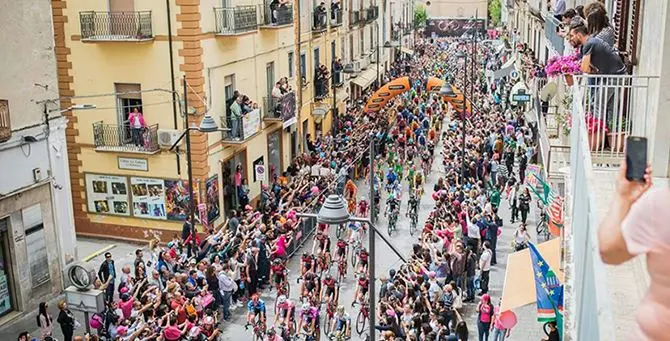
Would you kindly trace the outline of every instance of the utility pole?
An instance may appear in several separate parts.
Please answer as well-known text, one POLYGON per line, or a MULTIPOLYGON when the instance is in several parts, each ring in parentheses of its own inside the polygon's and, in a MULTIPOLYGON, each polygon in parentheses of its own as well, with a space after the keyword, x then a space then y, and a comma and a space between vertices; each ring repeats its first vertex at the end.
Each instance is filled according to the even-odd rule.
POLYGON ((192 165, 192 156, 190 140, 190 134, 188 119, 188 108, 186 76, 183 76, 184 111, 184 123, 186 131, 185 140, 186 146, 187 160, 189 199, 189 213, 191 228, 191 241, 192 245, 190 248, 194 254, 196 251, 196 241, 195 234, 196 236, 195 217, 195 200, 193 188, 194 188, 192 165))
POLYGON ((295 50, 294 48, 296 76, 297 81, 296 102, 296 127, 299 149, 302 153, 304 150, 304 141, 303 137, 301 115, 303 92, 303 87, 302 78, 306 76, 302 74, 301 63, 302 58, 301 55, 301 22, 300 5, 298 2, 294 2, 292 6, 293 14, 294 32, 295 50))
MULTIPOLYGON (((376 234, 371 225, 368 232, 369 236, 369 253, 371 257, 371 260, 368 265, 369 273, 369 297, 370 301, 369 306, 369 332, 370 336, 368 340, 372 341, 376 340, 375 336, 376 314, 376 290, 375 267, 375 263, 376 259, 375 254, 375 234, 376 234)), ((370 133, 370 173, 369 173, 371 205, 370 214, 370 221, 374 223, 374 213, 375 209, 374 196, 374 182, 375 176, 374 172, 375 152, 375 137, 374 133, 370 133)))

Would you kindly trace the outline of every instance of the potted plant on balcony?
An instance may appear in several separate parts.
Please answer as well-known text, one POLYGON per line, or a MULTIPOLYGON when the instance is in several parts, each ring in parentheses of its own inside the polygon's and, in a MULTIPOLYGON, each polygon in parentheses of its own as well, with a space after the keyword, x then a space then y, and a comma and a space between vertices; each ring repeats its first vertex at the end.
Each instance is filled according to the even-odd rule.
POLYGON ((586 130, 587 128, 589 146, 592 151, 596 150, 603 145, 603 141, 608 132, 608 128, 605 121, 601 119, 590 113, 585 116, 586 130))
POLYGON ((574 84, 573 75, 581 73, 581 68, 579 56, 577 53, 571 55, 565 56, 561 56, 553 57, 548 60, 547 65, 545 69, 547 76, 552 77, 563 75, 568 86, 572 86, 574 84))
POLYGON ((613 150, 611 151, 619 153, 623 152, 629 124, 628 118, 625 114, 620 121, 610 119, 607 123, 608 131, 609 131, 606 136, 608 146, 613 150))

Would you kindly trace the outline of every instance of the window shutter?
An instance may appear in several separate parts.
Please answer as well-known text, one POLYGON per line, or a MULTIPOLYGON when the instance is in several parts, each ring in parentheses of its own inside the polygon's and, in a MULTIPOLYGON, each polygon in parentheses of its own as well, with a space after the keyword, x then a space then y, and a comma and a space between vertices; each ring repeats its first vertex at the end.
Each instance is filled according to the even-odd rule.
POLYGON ((614 19, 616 40, 616 46, 619 51, 623 52, 627 52, 626 43, 626 35, 628 16, 629 0, 616 0, 615 9, 614 19))
POLYGON ((631 0, 632 4, 630 20, 629 33, 626 53, 628 58, 631 65, 637 65, 637 47, 639 34, 639 30, 641 22, 641 13, 640 15, 641 0, 631 0))

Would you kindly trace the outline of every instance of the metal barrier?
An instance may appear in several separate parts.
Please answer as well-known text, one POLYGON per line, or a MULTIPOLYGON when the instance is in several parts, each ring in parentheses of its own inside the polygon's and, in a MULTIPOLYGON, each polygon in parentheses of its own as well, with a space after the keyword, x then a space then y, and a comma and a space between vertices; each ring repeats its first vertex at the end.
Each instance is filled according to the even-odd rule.
POLYGON ((309 241, 311 236, 314 232, 316 228, 317 224, 316 218, 310 217, 302 217, 300 223, 299 228, 295 230, 294 238, 291 242, 287 247, 287 253, 290 258, 299 250, 309 241))
POLYGON ((606 279, 606 269, 604 263, 600 259, 597 236, 599 217, 597 211, 596 198, 591 187, 594 178, 585 111, 582 108, 580 89, 576 87, 573 106, 573 127, 571 131, 571 183, 570 187, 571 209, 570 226, 575 227, 570 229, 571 236, 567 236, 568 254, 572 253, 572 258, 568 265, 568 274, 566 274, 566 299, 573 298, 565 304, 573 309, 566 309, 566 317, 572 322, 569 331, 573 335, 572 340, 616 340, 614 322, 611 307, 611 300, 606 279))
POLYGON ((215 15, 216 31, 217 34, 236 34, 256 30, 258 26, 257 10, 256 6, 251 5, 247 6, 237 6, 229 8, 214 8, 215 15))
POLYGON ((324 32, 327 28, 328 22, 328 17, 326 12, 320 12, 317 10, 315 10, 312 16, 313 18, 312 32, 316 33, 320 32, 324 32))
POLYGON ((279 98, 271 97, 264 97, 263 119, 281 119, 281 115, 280 100, 279 98))
POLYGON ((626 135, 645 135, 647 130, 648 108, 650 100, 649 85, 653 77, 622 75, 609 75, 607 76, 575 76, 575 84, 573 88, 573 127, 577 111, 583 111, 588 144, 594 157, 622 158, 626 135))
POLYGON ((81 39, 85 41, 87 40, 114 41, 132 41, 153 39, 152 22, 152 11, 117 12, 107 12, 85 11, 79 13, 80 21, 81 39))
POLYGON ((338 9, 334 10, 331 10, 330 22, 330 26, 332 27, 341 26, 342 24, 342 10, 338 9))
POLYGON ((350 11, 349 26, 353 26, 357 24, 358 24, 361 19, 361 12, 358 10, 353 10, 355 11, 350 11))
POLYGON ((127 121, 122 125, 105 124, 101 121, 93 123, 94 142, 96 150, 104 151, 139 152, 144 153, 153 153, 159 151, 160 147, 158 143, 158 123, 138 130, 131 129, 127 121))

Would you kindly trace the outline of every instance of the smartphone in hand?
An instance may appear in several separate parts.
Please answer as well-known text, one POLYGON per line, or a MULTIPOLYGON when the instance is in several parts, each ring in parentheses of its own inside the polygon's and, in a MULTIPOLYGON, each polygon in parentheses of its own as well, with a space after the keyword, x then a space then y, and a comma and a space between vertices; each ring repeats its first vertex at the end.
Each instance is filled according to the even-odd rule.
POLYGON ((644 182, 644 177, 647 166, 647 137, 632 136, 628 136, 626 140, 625 160, 626 164, 626 179, 630 181, 639 181, 644 182))

